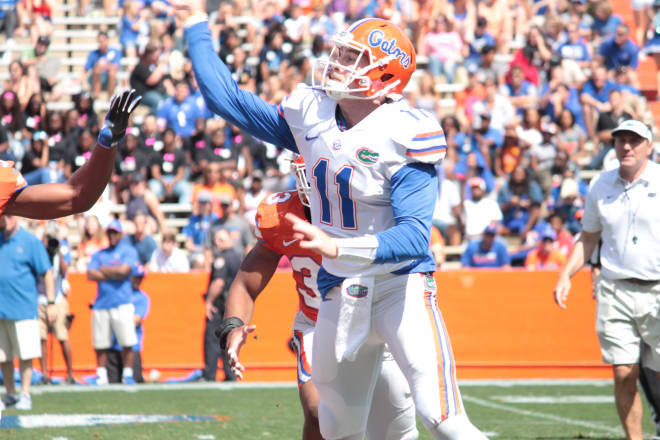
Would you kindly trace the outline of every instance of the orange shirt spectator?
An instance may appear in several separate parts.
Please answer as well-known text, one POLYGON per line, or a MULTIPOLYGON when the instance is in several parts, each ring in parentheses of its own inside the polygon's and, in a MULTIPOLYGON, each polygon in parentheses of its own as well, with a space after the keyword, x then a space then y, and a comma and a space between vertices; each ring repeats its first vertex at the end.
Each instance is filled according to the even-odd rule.
POLYGON ((538 247, 532 250, 527 256, 525 262, 525 267, 530 270, 549 269, 560 269, 566 262, 566 257, 558 250, 554 248, 554 244, 556 237, 555 231, 550 228, 543 232, 541 242, 538 247))
POLYGON ((212 186, 208 186, 203 183, 194 185, 192 196, 193 206, 196 206, 199 193, 205 191, 209 193, 211 197, 211 203, 214 213, 218 215, 221 219, 223 216, 223 210, 220 201, 223 197, 231 196, 232 202, 237 201, 237 196, 235 188, 230 183, 217 183, 212 186))

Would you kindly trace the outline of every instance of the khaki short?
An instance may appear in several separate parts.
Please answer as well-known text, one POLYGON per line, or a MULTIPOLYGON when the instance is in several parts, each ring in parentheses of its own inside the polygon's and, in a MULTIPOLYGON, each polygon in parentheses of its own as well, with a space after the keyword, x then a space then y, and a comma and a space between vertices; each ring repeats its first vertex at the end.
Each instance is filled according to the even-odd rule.
POLYGON ((41 345, 39 337, 39 323, 37 319, 15 321, 0 319, 0 362, 12 361, 16 356, 21 360, 27 360, 41 357, 41 345))
POLYGON ((69 305, 66 298, 62 298, 59 302, 55 304, 55 308, 57 315, 53 324, 49 326, 47 322, 47 317, 46 313, 47 305, 39 304, 39 318, 40 336, 41 340, 46 340, 48 336, 49 330, 54 334, 55 338, 59 341, 64 341, 68 340, 68 331, 69 329, 67 320, 67 316, 69 313, 69 305))
POLYGON ((124 304, 115 308, 107 309, 94 309, 92 313, 92 325, 93 347, 98 350, 104 350, 112 347, 112 338, 113 332, 122 347, 131 347, 137 344, 137 337, 135 329, 134 314, 134 308, 133 304, 124 304))
POLYGON ((596 329, 600 343, 603 361, 606 363, 616 365, 640 363, 642 346, 642 340, 646 346, 644 356, 646 366, 656 371, 660 371, 660 284, 648 286, 642 286, 623 280, 610 280, 600 277, 597 295, 596 329))

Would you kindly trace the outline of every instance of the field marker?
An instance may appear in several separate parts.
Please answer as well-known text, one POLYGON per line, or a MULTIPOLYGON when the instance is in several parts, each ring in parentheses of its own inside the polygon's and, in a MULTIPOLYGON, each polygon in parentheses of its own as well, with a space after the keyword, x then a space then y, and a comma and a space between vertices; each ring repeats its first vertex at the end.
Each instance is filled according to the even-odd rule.
POLYGON ((467 402, 494 409, 511 412, 518 414, 547 420, 568 425, 578 426, 595 430, 619 435, 623 435, 623 430, 619 427, 611 427, 586 421, 573 419, 540 412, 522 409, 501 404, 470 396, 464 395, 463 400, 467 402))
POLYGON ((41 415, 4 416, 0 425, 0 429, 7 429, 57 427, 90 426, 126 424, 136 424, 172 422, 209 421, 218 420, 214 417, 188 416, 154 415, 110 414, 45 414, 41 415))

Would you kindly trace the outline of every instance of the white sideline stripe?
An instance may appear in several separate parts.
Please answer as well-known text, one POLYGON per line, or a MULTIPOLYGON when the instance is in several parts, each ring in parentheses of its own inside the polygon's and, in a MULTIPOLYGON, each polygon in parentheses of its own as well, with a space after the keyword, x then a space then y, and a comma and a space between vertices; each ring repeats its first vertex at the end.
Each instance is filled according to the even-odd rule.
POLYGON ((511 412, 517 414, 538 418, 564 424, 583 427, 595 430, 619 435, 623 435, 623 430, 619 427, 612 427, 577 419, 573 419, 540 412, 527 410, 518 408, 496 403, 470 396, 464 395, 462 400, 482 406, 494 409, 511 412))
MULTIPOLYGON (((72 392, 93 392, 120 391, 129 392, 171 390, 201 390, 208 389, 221 390, 254 389, 289 388, 298 388, 297 382, 219 382, 215 383, 201 382, 192 382, 190 383, 160 383, 133 385, 114 384, 103 386, 61 385, 52 385, 36 386, 31 388, 31 393, 36 395, 49 393, 72 392)), ((459 380, 459 387, 484 386, 493 386, 506 388, 520 386, 611 386, 613 380, 594 380, 572 379, 565 380, 547 379, 502 379, 500 380, 459 380)))
POLYGON ((492 396, 490 399, 505 403, 522 404, 520 403, 529 404, 581 404, 586 403, 590 404, 599 403, 605 403, 610 404, 615 402, 613 395, 594 395, 590 396, 586 395, 548 396, 492 396))
POLYGON ((155 391, 180 390, 229 390, 252 389, 293 388, 298 386, 296 382, 279 382, 265 383, 261 382, 247 383, 228 383, 224 382, 212 383, 206 383, 195 382, 191 383, 164 383, 132 385, 115 384, 99 386, 71 385, 49 385, 32 387, 30 391, 33 395, 41 394, 67 392, 115 392, 119 391, 126 392, 155 391))

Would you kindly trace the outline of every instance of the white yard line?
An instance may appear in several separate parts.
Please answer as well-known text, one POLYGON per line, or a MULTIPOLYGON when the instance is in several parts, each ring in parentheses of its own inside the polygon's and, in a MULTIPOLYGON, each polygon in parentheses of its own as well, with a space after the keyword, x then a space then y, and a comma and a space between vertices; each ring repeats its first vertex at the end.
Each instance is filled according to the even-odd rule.
MULTIPOLYGON (((210 389, 225 390, 248 389, 291 388, 297 388, 297 382, 202 382, 164 383, 157 383, 134 385, 113 384, 102 386, 74 385, 55 385, 35 386, 31 387, 31 393, 36 395, 40 394, 66 392, 94 392, 117 391, 131 392, 165 390, 206 390, 210 389)), ((504 387, 527 386, 612 386, 612 380, 593 380, 571 379, 566 380, 546 379, 500 379, 496 380, 459 380, 459 387, 486 386, 504 387)))
POLYGON ((619 427, 613 427, 577 419, 573 419, 554 415, 541 412, 522 409, 474 397, 464 395, 462 400, 489 408, 542 419, 551 421, 563 424, 577 426, 587 428, 598 431, 610 433, 618 435, 623 435, 623 430, 619 427))
POLYGON ((593 404, 613 404, 615 401, 614 396, 610 394, 611 395, 575 395, 553 396, 534 396, 536 395, 526 396, 502 395, 490 396, 489 399, 503 403, 516 404, 593 404))

